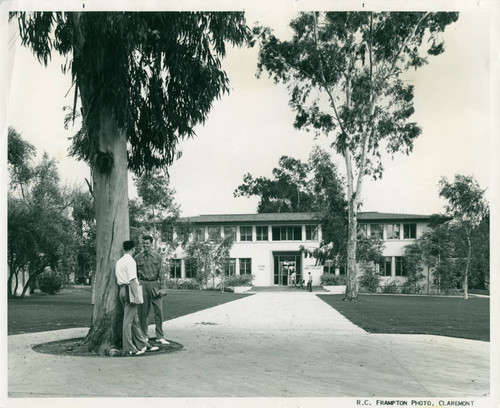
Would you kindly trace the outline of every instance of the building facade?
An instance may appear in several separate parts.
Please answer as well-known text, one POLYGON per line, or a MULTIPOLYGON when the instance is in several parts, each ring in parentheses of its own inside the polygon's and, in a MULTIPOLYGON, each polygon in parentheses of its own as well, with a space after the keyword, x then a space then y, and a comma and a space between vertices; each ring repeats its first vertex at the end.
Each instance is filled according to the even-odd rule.
MULTIPOLYGON (((333 262, 326 261, 324 265, 318 265, 314 258, 306 257, 301 247, 311 250, 318 248, 322 239, 321 220, 319 213, 263 213, 265 214, 215 215, 203 215, 182 219, 194 226, 189 238, 190 241, 205 241, 218 237, 233 236, 234 243, 231 249, 228 273, 232 275, 252 274, 256 277, 253 282, 255 286, 288 286, 291 281, 290 276, 295 271, 298 283, 311 273, 314 285, 319 285, 321 274, 326 273, 345 274, 345 268, 332 268, 333 262)), ((358 213, 359 234, 367 237, 377 236, 383 239, 385 244, 384 254, 384 262, 378 266, 382 281, 392 279, 404 281, 405 277, 403 258, 405 246, 415 241, 425 231, 429 217, 424 215, 394 214, 372 212, 358 213)), ((175 252, 175 258, 170 261, 170 278, 193 279, 194 274, 185 251, 180 246, 175 252)))

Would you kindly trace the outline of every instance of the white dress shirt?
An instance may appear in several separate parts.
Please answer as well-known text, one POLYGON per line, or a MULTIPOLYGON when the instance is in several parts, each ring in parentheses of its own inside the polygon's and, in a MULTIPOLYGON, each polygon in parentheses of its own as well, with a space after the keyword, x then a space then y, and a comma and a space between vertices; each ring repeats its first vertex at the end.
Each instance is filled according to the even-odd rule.
POLYGON ((126 253, 116 262, 115 271, 116 276, 118 285, 129 284, 132 279, 137 279, 137 272, 136 263, 132 256, 126 253))

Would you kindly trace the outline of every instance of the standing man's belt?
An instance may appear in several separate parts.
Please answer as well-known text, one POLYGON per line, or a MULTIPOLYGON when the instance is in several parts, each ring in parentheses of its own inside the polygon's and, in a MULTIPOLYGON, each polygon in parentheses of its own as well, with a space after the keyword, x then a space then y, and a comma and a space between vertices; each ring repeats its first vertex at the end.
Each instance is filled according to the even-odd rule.
POLYGON ((159 279, 157 278, 149 278, 139 277, 139 280, 150 281, 155 281, 159 279))

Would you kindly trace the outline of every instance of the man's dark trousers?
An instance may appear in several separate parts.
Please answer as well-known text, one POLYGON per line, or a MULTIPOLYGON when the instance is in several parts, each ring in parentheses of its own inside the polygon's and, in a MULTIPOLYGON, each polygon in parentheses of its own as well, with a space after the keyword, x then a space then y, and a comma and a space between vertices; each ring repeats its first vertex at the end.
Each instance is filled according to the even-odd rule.
POLYGON ((158 281, 148 281, 139 279, 143 289, 144 304, 139 305, 138 312, 140 326, 146 337, 148 337, 148 318, 151 305, 153 306, 156 330, 155 329, 156 339, 163 339, 164 335, 162 327, 163 322, 162 301, 162 297, 152 297, 152 288, 159 285, 158 281))

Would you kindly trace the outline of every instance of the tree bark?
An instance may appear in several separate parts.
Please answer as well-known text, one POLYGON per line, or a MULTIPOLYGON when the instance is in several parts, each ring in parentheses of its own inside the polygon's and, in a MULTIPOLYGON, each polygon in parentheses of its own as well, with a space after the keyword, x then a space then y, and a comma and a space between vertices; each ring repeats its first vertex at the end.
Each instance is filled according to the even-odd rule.
POLYGON ((469 298, 468 293, 468 273, 470 268, 471 254, 471 241, 469 233, 467 231, 467 237, 468 247, 467 258, 466 267, 464 275, 463 285, 464 293, 464 299, 468 299, 469 298))
POLYGON ((129 239, 127 153, 126 136, 118 127, 112 111, 102 113, 98 134, 98 150, 111 156, 113 161, 111 168, 107 170, 99 167, 94 160, 92 166, 96 222, 96 253, 97 265, 94 277, 95 297, 92 325, 86 339, 89 349, 105 355, 112 346, 117 347, 121 340, 121 332, 118 302, 118 289, 115 273, 115 264, 122 254, 122 242, 129 239))
POLYGON ((357 294, 358 288, 358 281, 356 260, 357 238, 357 193, 354 189, 354 176, 352 168, 350 149, 346 147, 344 154, 344 157, 346 165, 348 192, 348 234, 347 257, 347 267, 346 276, 347 274, 346 290, 344 300, 358 300, 357 294))

